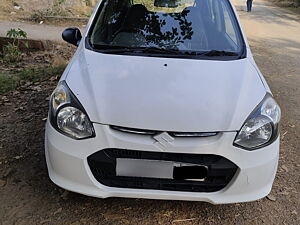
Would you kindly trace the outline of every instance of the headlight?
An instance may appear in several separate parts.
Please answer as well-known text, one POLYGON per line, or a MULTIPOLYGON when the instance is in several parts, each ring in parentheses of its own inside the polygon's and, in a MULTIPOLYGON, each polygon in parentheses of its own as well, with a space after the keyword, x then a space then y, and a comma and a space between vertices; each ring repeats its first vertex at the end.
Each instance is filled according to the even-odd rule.
POLYGON ((87 114, 77 99, 69 89, 66 83, 62 80, 52 94, 50 102, 50 111, 49 115, 51 124, 55 128, 60 132, 72 138, 77 139, 82 139, 91 137, 95 136, 94 131, 92 124, 89 119, 87 114))
POLYGON ((281 116, 281 112, 280 108, 270 94, 267 94, 264 99, 252 113, 246 121, 241 129, 238 133, 234 142, 234 145, 243 148, 247 150, 254 150, 263 147, 272 143, 277 138, 278 134, 278 127, 280 120, 281 116))
POLYGON ((60 106, 65 105, 63 104, 71 103, 70 95, 67 87, 66 87, 64 82, 61 82, 56 88, 53 93, 52 96, 51 103, 52 109, 56 112, 60 106))

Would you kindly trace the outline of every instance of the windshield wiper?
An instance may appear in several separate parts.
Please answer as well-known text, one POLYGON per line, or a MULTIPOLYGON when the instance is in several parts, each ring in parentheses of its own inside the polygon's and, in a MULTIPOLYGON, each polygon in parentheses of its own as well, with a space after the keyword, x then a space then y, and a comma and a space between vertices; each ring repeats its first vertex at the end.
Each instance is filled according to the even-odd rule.
POLYGON ((158 54, 179 55, 186 55, 197 56, 201 55, 210 57, 219 56, 238 56, 238 53, 234 52, 216 50, 204 51, 205 52, 187 51, 181 51, 176 49, 172 49, 162 48, 152 46, 146 47, 127 47, 119 46, 99 45, 93 45, 96 49, 101 50, 105 53, 117 54, 120 53, 151 53, 158 54))
POLYGON ((178 54, 180 53, 178 50, 174 49, 167 49, 155 47, 132 47, 134 48, 126 47, 120 47, 114 46, 111 48, 107 47, 103 49, 101 49, 102 45, 100 48, 100 46, 97 48, 103 50, 106 53, 131 53, 129 52, 136 53, 149 53, 168 54, 178 54))
POLYGON ((142 49, 143 52, 148 53, 155 53, 170 54, 180 54, 180 51, 175 49, 169 49, 154 47, 146 47, 142 49))
POLYGON ((224 51, 215 50, 211 50, 206 52, 200 53, 200 55, 210 56, 208 57, 212 56, 210 57, 217 56, 238 56, 238 53, 234 52, 224 51))
POLYGON ((118 47, 116 46, 110 47, 103 45, 94 45, 94 47, 98 50, 100 50, 106 53, 119 53, 128 52, 132 52, 132 49, 127 48, 123 47, 118 47))

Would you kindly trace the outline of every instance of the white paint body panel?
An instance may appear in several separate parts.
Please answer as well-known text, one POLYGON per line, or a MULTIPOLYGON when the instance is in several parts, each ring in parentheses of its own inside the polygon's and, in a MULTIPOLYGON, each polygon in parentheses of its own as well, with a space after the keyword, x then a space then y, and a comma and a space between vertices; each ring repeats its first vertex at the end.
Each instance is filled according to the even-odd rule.
POLYGON ((173 200, 205 201, 214 204, 220 204, 251 201, 262 198, 268 194, 271 190, 277 169, 279 154, 279 138, 272 144, 262 149, 251 152, 237 148, 232 145, 236 132, 226 132, 221 135, 207 139, 198 138, 186 139, 176 139, 168 150, 168 152, 178 153, 209 154, 213 154, 220 155, 234 162, 239 168, 236 175, 226 188, 220 191, 211 193, 198 193, 154 190, 132 189, 108 187, 103 185, 96 181, 92 174, 87 162, 87 157, 101 149, 108 148, 114 148, 137 149, 145 151, 162 151, 153 144, 153 139, 148 136, 133 135, 114 131, 105 125, 94 124, 94 127, 97 134, 96 138, 78 141, 69 138, 59 133, 47 121, 45 142, 46 150, 46 156, 49 174, 52 181, 59 186, 71 191, 77 192, 85 195, 102 198, 119 197, 173 200))
MULTIPOLYGON (((279 137, 275 142, 268 146, 255 151, 246 151, 233 146, 234 138, 249 115, 270 90, 264 78, 255 63, 246 39, 247 56, 245 59, 233 61, 217 61, 162 58, 102 54, 85 49, 85 44, 83 40, 61 79, 65 81, 84 107, 93 123, 96 134, 95 138, 77 141, 58 133, 47 121, 45 141, 46 157, 50 177, 53 182, 68 190, 99 198, 120 197, 178 200, 205 201, 215 204, 251 201, 264 197, 271 191, 277 168, 279 155, 279 137), (216 136, 208 138, 177 138, 163 151, 176 153, 211 154, 223 156, 237 165, 239 169, 232 181, 221 191, 210 193, 204 193, 115 188, 102 185, 94 179, 87 162, 87 157, 101 149, 110 148, 117 148, 159 152, 164 150, 154 144, 155 140, 150 136, 135 135, 113 131, 108 125, 114 125, 135 128, 166 131, 193 132, 221 132, 216 136)), ((95 16, 94 11, 86 30, 88 31, 95 16)))
POLYGON ((247 59, 232 61, 220 61, 162 58, 103 54, 83 49, 74 61, 66 79, 67 83, 89 114, 92 121, 97 123, 115 125, 132 128, 168 131, 196 132, 235 131, 240 129, 241 125, 267 93, 254 67, 247 59))

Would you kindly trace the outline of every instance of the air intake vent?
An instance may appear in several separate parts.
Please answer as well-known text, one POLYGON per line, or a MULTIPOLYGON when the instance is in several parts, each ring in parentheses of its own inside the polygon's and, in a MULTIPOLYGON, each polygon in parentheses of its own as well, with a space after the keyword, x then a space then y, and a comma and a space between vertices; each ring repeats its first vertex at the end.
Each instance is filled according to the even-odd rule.
POLYGON ((234 176, 238 168, 235 164, 222 156, 202 154, 186 154, 176 153, 154 152, 120 149, 106 149, 93 154, 88 157, 88 164, 96 180, 100 183, 106 186, 124 188, 147 189, 194 192, 215 192, 221 190, 227 186, 234 176), (202 173, 198 175, 206 178, 197 180, 183 179, 192 176, 191 172, 188 171, 194 168, 190 167, 184 167, 174 168, 174 179, 165 178, 122 176, 117 174, 117 165, 118 159, 129 159, 137 160, 137 159, 161 162, 176 162, 185 164, 202 165, 199 167, 195 167, 193 173, 202 173))

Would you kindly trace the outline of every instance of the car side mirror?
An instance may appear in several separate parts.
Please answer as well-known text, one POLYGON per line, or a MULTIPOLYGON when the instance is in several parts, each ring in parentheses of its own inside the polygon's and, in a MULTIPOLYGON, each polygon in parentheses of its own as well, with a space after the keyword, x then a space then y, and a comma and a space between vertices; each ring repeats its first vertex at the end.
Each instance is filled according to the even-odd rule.
POLYGON ((82 38, 81 32, 78 28, 72 27, 73 28, 68 28, 63 31, 62 36, 63 40, 67 42, 76 46, 78 46, 82 38))

